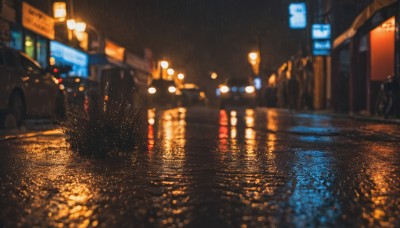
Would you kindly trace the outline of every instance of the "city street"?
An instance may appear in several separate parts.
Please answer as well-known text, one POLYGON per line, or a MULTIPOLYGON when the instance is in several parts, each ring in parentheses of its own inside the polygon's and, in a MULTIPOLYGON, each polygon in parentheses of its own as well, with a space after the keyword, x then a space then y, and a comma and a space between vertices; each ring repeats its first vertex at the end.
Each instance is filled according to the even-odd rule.
POLYGON ((400 126, 362 121, 345 118, 292 112, 285 110, 260 108, 252 109, 223 110, 194 107, 188 109, 148 110, 148 139, 131 154, 116 153, 106 158, 89 158, 77 155, 70 150, 63 134, 59 129, 45 130, 23 133, 3 134, 0 138, 0 227, 31 226, 46 227, 50 226, 135 227, 168 226, 175 227, 189 226, 202 227, 250 226, 254 227, 278 225, 287 227, 324 226, 369 226, 400 227, 400 126))

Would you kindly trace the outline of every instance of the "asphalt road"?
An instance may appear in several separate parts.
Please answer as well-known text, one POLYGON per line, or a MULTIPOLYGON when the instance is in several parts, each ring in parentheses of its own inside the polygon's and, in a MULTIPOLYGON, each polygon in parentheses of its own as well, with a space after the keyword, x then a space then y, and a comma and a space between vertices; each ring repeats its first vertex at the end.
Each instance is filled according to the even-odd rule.
POLYGON ((349 119, 317 115, 293 113, 271 109, 218 111, 203 108, 149 111, 146 149, 138 149, 131 154, 119 154, 105 159, 85 158, 71 152, 62 133, 57 130, 31 132, 0 137, 0 227, 31 226, 58 226, 141 227, 164 226, 175 227, 190 226, 203 227, 250 226, 255 227, 275 225, 289 227, 320 226, 377 226, 400 227, 400 126, 356 121, 349 119))

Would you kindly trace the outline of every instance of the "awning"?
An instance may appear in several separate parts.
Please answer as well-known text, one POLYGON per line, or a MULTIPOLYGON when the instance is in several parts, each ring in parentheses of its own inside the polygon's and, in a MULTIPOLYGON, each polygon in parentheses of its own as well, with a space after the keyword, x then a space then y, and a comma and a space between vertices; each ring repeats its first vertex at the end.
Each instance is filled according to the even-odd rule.
POLYGON ((364 25, 367 21, 368 20, 373 17, 374 14, 380 10, 397 2, 397 0, 374 0, 374 2, 372 3, 367 7, 357 16, 352 25, 349 29, 336 38, 333 43, 333 48, 336 48, 348 39, 352 38, 357 32, 360 27, 364 25))
POLYGON ((130 67, 128 65, 124 63, 109 57, 104 54, 100 53, 96 54, 91 54, 89 57, 89 64, 92 65, 111 65, 117 67, 126 68, 130 67))

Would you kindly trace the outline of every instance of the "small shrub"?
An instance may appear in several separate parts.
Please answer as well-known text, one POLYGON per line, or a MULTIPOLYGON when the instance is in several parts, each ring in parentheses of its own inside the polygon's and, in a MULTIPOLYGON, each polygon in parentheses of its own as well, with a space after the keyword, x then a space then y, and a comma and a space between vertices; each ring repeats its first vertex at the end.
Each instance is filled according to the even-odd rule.
POLYGON ((72 150, 82 155, 97 156, 105 156, 109 153, 114 151, 123 152, 132 152, 141 141, 143 137, 142 131, 144 131, 141 110, 136 110, 122 101, 121 103, 113 103, 107 105, 107 110, 94 104, 90 109, 82 110, 75 109, 68 111, 67 118, 61 122, 61 127, 72 150))

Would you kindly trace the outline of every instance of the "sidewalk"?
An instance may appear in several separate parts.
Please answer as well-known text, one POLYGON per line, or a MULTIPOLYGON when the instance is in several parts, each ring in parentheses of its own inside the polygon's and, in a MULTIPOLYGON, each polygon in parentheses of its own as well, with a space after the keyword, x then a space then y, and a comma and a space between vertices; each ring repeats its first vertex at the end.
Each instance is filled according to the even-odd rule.
MULTIPOLYGON (((400 125, 400 119, 397 119, 392 117, 386 118, 375 116, 370 115, 354 114, 335 113, 334 111, 330 110, 322 110, 320 111, 308 111, 310 112, 305 111, 307 113, 310 113, 318 115, 323 115, 335 117, 340 118, 350 118, 359 121, 373 122, 380 123, 391 124, 395 124, 400 125)), ((300 112, 304 112, 304 111, 300 111, 300 112)))
POLYGON ((33 120, 31 119, 26 121, 25 126, 21 127, 22 128, 10 129, 0 129, 0 141, 5 140, 12 138, 24 137, 27 135, 35 134, 38 132, 43 132, 51 130, 56 129, 56 125, 55 127, 51 120, 47 119, 35 119, 33 120))

